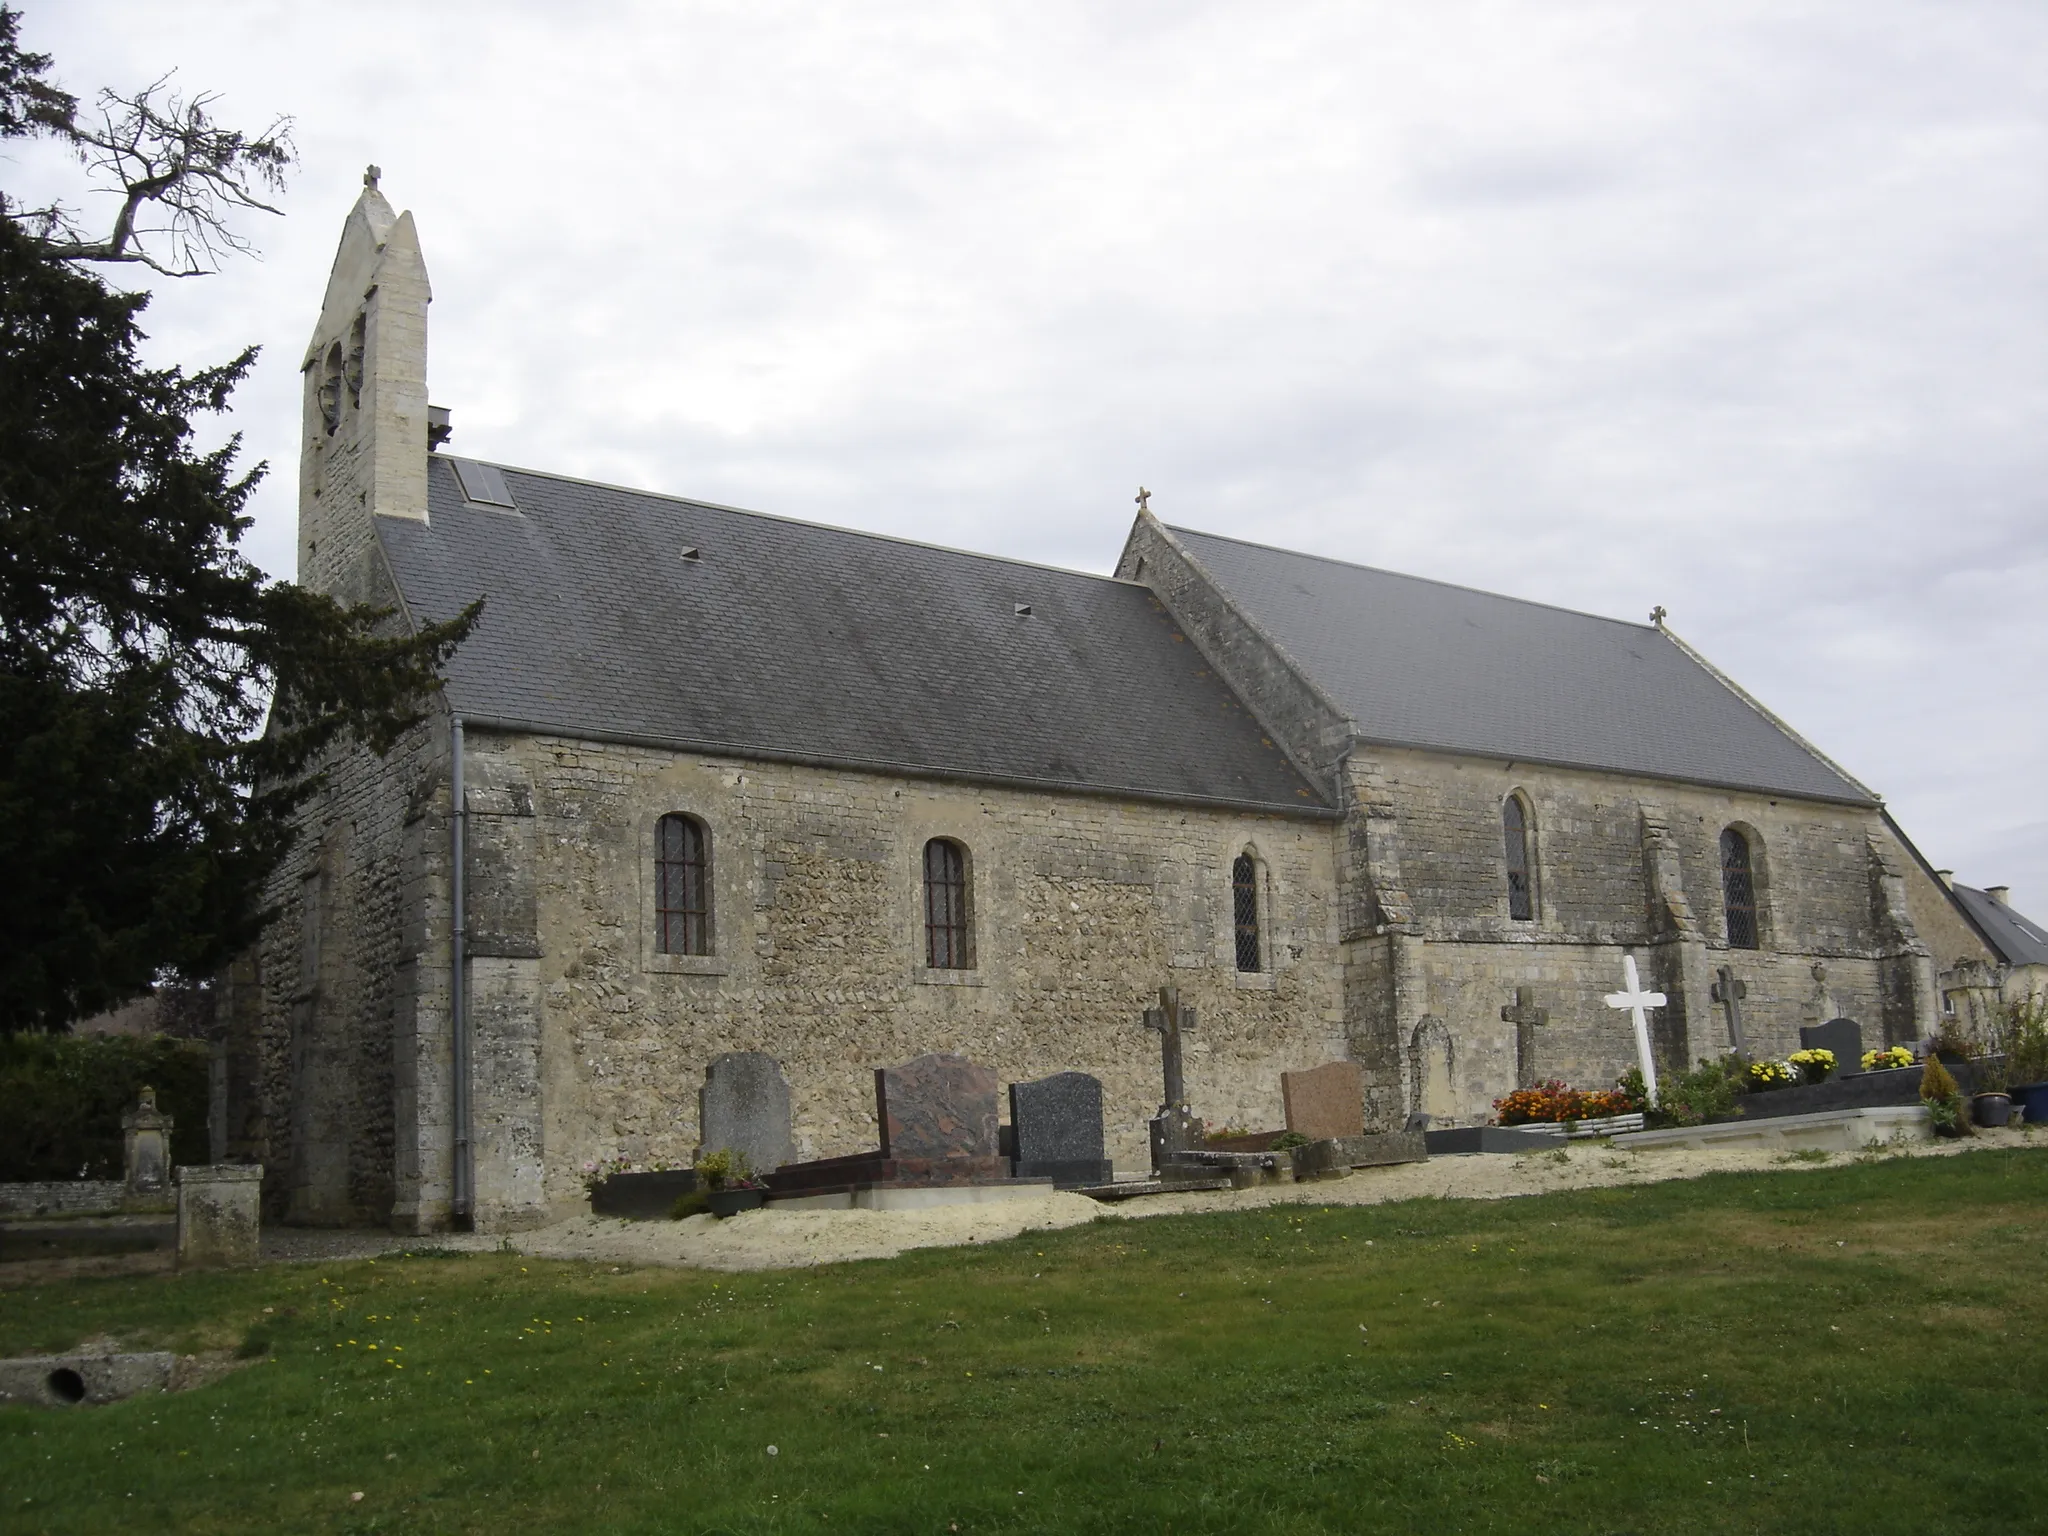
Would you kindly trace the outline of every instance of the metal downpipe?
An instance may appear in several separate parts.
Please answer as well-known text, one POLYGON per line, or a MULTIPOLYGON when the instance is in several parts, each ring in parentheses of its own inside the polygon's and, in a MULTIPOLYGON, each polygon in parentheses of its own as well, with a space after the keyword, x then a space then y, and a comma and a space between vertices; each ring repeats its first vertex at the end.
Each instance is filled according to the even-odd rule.
POLYGON ((474 1224, 474 1167, 472 1133, 471 1054, 466 977, 466 804, 464 762, 464 724, 460 714, 451 716, 451 895, 450 928, 451 944, 450 1007, 453 1042, 453 1126, 452 1217, 457 1228, 470 1229, 474 1224))

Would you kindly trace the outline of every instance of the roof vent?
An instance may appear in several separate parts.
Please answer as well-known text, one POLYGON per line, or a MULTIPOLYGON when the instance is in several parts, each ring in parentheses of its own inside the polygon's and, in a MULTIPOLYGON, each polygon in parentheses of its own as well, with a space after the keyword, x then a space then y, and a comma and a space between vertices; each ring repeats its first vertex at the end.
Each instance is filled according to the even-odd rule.
POLYGON ((428 445, 430 453, 437 450, 453 435, 449 408, 428 405, 428 445))
POLYGON ((450 461, 465 498, 472 503, 517 510, 516 504, 499 469, 495 466, 450 457, 450 461))
POLYGON ((680 552, 680 556, 683 560, 695 562, 701 560, 702 556, 699 547, 685 545, 680 552))
POLYGON ((1016 603, 1014 606, 1015 615, 1020 617, 1031 616, 1033 612, 1032 605, 1025 603, 1016 603))

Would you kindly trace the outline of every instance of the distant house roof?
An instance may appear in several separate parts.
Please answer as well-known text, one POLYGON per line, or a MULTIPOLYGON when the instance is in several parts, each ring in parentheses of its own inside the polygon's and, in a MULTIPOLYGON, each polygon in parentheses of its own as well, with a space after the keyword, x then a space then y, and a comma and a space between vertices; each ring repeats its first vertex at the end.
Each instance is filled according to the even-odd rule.
POLYGON ((1864 804, 1876 799, 1659 628, 1600 617, 1186 529, 1168 531, 1248 617, 1282 648, 1367 740, 1864 804))
POLYGON ((428 522, 380 516, 376 530, 413 618, 443 620, 482 595, 484 618, 447 669, 450 707, 468 717, 562 734, 649 740, 707 752, 1328 815, 1329 809, 1144 588, 1120 581, 439 455, 430 460, 428 522))
POLYGON ((2008 965, 2048 965, 2048 931, 1984 891, 1958 883, 1952 885, 1953 893, 1982 934, 2008 965))

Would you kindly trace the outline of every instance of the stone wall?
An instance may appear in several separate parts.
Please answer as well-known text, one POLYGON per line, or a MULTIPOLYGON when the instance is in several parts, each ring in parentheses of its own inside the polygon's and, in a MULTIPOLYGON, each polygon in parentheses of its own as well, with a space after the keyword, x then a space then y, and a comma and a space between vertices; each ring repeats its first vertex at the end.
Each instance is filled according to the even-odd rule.
POLYGON ((446 725, 437 721, 415 729, 383 760, 360 748, 343 749, 329 765, 325 785, 301 812, 299 841, 271 883, 270 898, 278 911, 235 990, 258 1001, 237 1008, 230 1038, 229 1110, 235 1155, 265 1164, 265 1205, 276 1219, 321 1226, 392 1220, 411 1230, 447 1224, 448 1136, 446 725), (419 1147, 423 1137, 440 1148, 422 1168, 419 1147))
POLYGON ((1726 965, 1749 987, 1742 1014, 1751 1054, 1782 1054, 1797 1048, 1799 1026, 1843 1014, 1860 1020, 1870 1043, 1909 1038, 1932 1024, 1932 972, 1912 933, 1893 847, 1876 810, 1453 755, 1357 746, 1350 760, 1350 875, 1376 884, 1345 907, 1377 919, 1346 930, 1347 1036, 1368 1074, 1370 1101, 1382 1126, 1417 1108, 1476 1124, 1517 1081, 1516 1028, 1499 1017, 1519 986, 1534 986, 1550 1020, 1535 1031, 1534 1073, 1603 1087, 1635 1062, 1629 1018, 1602 1001, 1622 985, 1622 955, 1634 951, 1645 983, 1672 996, 1671 1006, 1654 1014, 1653 1043, 1664 1070, 1729 1049, 1726 1014, 1708 995, 1716 970, 1726 965), (1730 950, 1726 934, 1718 852, 1721 830, 1733 824, 1750 838, 1757 873, 1760 949, 1730 950), (1530 804, 1535 920, 1509 918, 1500 807, 1517 790, 1530 804))
POLYGON ((708 1061, 729 1049, 771 1053, 791 1077, 797 1155, 830 1157, 875 1145, 872 1069, 932 1050, 957 1050, 1012 1081, 1078 1068, 1103 1078, 1112 1156, 1137 1163, 1160 1091, 1159 1047, 1140 1017, 1157 986, 1172 981, 1202 1013, 1186 1068, 1192 1102, 1215 1123, 1280 1124, 1279 1072, 1341 1056, 1344 1046, 1336 957, 1333 821, 978 787, 558 739, 471 732, 468 757, 472 966, 493 968, 488 986, 473 974, 479 1125, 479 1223, 506 1225, 581 1201, 580 1164, 612 1156, 686 1164, 697 1142, 696 1091, 708 1061), (711 842, 714 954, 659 954, 653 905, 655 821, 670 811, 699 817, 711 842), (931 837, 951 837, 967 849, 974 930, 973 969, 935 972, 924 965, 921 853, 931 837), (1261 861, 1268 971, 1242 976, 1234 969, 1230 865, 1248 847, 1261 861))

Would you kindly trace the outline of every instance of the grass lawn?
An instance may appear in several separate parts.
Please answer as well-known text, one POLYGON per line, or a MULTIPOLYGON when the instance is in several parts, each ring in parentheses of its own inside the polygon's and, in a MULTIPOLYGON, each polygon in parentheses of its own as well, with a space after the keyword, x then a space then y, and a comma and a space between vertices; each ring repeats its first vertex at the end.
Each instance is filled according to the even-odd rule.
POLYGON ((268 1349, 260 1362, 206 1389, 86 1410, 0 1410, 0 1531, 1282 1532, 2002 1532, 2048 1525, 2048 1149, 1899 1159, 1511 1200, 1325 1209, 1318 1204, 1127 1222, 816 1270, 733 1276, 471 1256, 428 1256, 234 1274, 77 1281, 0 1294, 0 1354, 44 1352, 105 1332, 135 1346, 268 1349))

